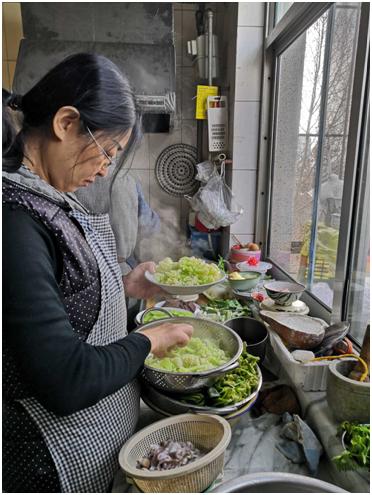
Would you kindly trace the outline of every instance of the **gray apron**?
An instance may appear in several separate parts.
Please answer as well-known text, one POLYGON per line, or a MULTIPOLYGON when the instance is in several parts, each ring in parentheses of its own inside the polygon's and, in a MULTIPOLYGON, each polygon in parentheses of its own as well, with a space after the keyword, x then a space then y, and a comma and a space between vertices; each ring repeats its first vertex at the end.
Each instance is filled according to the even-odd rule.
MULTIPOLYGON (((47 410, 34 398, 20 401, 37 424, 49 449, 57 470, 62 492, 94 493, 106 491, 118 467, 118 453, 125 441, 133 434, 139 415, 139 386, 135 380, 113 394, 103 399, 93 406, 67 416, 58 416, 47 410)), ((126 336, 126 305, 121 273, 117 260, 115 240, 109 221, 109 215, 90 215, 74 210, 70 214, 78 221, 85 233, 85 237, 97 260, 101 279, 101 306, 97 320, 86 342, 91 345, 97 346, 110 344, 126 336)))

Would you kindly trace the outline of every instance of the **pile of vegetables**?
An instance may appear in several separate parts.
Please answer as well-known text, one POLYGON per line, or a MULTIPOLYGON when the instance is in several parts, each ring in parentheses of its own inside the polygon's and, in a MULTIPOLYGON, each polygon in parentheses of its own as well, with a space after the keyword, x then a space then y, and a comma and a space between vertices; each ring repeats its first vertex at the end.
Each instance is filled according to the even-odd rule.
POLYGON ((215 299, 217 300, 207 302, 208 304, 201 305, 201 309, 197 316, 215 321, 224 322, 230 319, 240 317, 251 316, 251 311, 248 306, 243 305, 236 299, 215 299))
POLYGON ((250 355, 247 351, 245 342, 243 342, 243 351, 239 359, 239 367, 217 379, 213 386, 204 391, 196 392, 192 394, 185 394, 179 397, 182 402, 202 406, 207 406, 222 407, 235 404, 245 399, 257 388, 259 380, 257 369, 257 363, 260 358, 250 355))
POLYGON ((155 274, 155 280, 159 283, 176 286, 197 286, 212 283, 221 279, 221 273, 218 267, 212 263, 207 263, 201 259, 194 257, 183 257, 177 262, 173 261, 168 257, 158 263, 155 274))
POLYGON ((207 339, 203 339, 193 336, 185 347, 177 347, 173 349, 164 358, 158 358, 151 355, 145 360, 145 364, 153 368, 166 371, 177 372, 195 372, 206 371, 217 367, 229 361, 230 357, 225 351, 219 348, 215 341, 207 339))
POLYGON ((339 434, 346 432, 344 441, 346 448, 340 455, 333 457, 333 461, 340 471, 353 470, 370 467, 370 425, 356 424, 345 421, 339 426, 338 433, 339 434))
POLYGON ((201 453, 190 441, 184 442, 180 442, 169 439, 165 441, 162 441, 158 444, 151 445, 149 453, 145 456, 137 461, 137 468, 142 469, 146 469, 151 471, 160 470, 158 471, 173 469, 177 467, 183 466, 201 457, 201 453))

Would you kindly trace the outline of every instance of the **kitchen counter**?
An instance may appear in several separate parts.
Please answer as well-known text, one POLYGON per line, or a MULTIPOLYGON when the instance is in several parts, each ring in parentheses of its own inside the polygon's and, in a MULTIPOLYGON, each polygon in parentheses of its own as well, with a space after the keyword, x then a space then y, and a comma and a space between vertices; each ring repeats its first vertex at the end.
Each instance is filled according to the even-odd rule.
MULTIPOLYGON (((274 445, 281 439, 280 432, 282 428, 281 417, 277 415, 267 413, 255 418, 252 413, 249 412, 231 422, 232 434, 231 441, 225 455, 224 473, 216 483, 229 480, 247 474, 257 472, 289 472, 299 474, 310 475, 305 464, 294 464, 285 457, 274 445)), ((140 419, 136 429, 139 430, 157 421, 165 418, 151 409, 141 400, 140 419)), ((113 493, 130 493, 139 491, 127 483, 122 472, 119 472, 114 480, 113 493)), ((318 478, 331 482, 327 477, 327 468, 322 464, 319 470, 318 478)))

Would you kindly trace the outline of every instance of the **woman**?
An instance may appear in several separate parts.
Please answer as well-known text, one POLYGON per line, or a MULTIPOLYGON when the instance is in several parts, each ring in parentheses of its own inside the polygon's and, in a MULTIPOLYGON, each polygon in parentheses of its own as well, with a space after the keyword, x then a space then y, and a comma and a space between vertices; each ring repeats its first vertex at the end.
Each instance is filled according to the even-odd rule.
MULTIPOLYGON (((114 238, 106 215, 90 215, 71 193, 78 188, 93 183, 97 176, 106 176, 108 167, 122 150, 121 163, 138 138, 139 127, 134 98, 127 81, 112 62, 95 54, 77 54, 60 63, 47 74, 23 97, 3 93, 3 324, 4 444, 3 488, 7 492, 106 492, 117 468, 117 452, 134 430, 139 412, 139 390, 135 380, 149 351, 161 356, 172 345, 185 345, 193 332, 190 325, 164 324, 150 330, 126 336, 125 296, 120 270, 117 263, 114 238), (12 125, 10 108, 23 113, 23 122, 17 132, 12 125)), ((144 282, 143 271, 154 268, 152 262, 137 266, 124 280, 125 294, 133 297, 148 297, 153 289, 144 282)))

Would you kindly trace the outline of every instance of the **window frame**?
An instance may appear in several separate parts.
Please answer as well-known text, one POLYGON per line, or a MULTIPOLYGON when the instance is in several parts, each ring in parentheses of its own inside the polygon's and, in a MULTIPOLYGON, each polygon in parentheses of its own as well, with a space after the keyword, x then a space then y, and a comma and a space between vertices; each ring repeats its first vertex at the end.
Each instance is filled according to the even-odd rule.
MULTIPOLYGON (((354 226, 361 213, 360 194, 362 183, 362 167, 367 166, 363 161, 363 142, 369 137, 364 135, 368 118, 369 34, 369 2, 361 2, 361 9, 354 70, 349 123, 349 133, 347 145, 344 185, 336 268, 334 297, 332 310, 306 289, 302 298, 310 308, 311 313, 330 323, 347 318, 349 295, 349 288, 352 272, 352 264, 356 241, 354 226)), ((322 3, 294 3, 274 27, 275 3, 266 3, 266 22, 262 85, 262 104, 260 122, 260 140, 259 149, 255 227, 256 237, 262 248, 263 255, 273 266, 272 273, 275 278, 292 280, 289 274, 269 256, 268 249, 270 238, 271 204, 274 154, 277 123, 279 71, 279 57, 289 46, 325 12, 334 6, 334 2, 322 3)))

